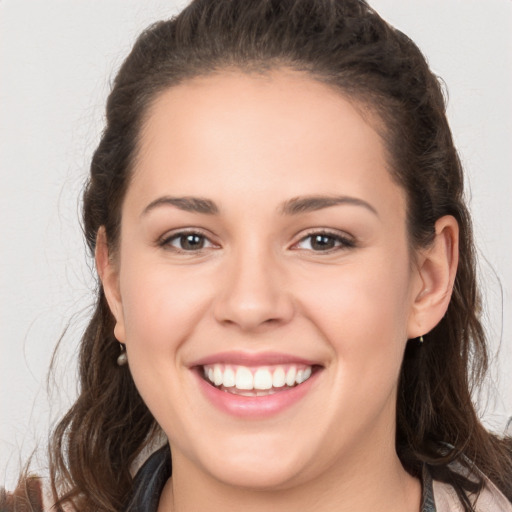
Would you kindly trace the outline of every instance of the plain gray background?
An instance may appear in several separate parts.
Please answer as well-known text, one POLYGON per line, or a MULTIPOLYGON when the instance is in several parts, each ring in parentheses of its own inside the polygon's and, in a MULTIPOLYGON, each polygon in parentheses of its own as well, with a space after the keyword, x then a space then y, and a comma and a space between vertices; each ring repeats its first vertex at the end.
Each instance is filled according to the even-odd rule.
MULTIPOLYGON (((79 198, 91 154, 101 133, 103 110, 110 80, 139 32, 152 21, 171 16, 183 2, 148 0, 44 0, 0 0, 0 397, 0 482, 11 488, 20 465, 37 443, 44 448, 50 423, 58 417, 75 396, 75 352, 89 314, 94 284, 92 261, 86 254, 79 223, 79 198), (49 396, 46 389, 46 375, 55 345, 66 329, 49 396)), ((434 71, 445 80, 449 93, 449 118, 467 175, 477 243, 481 257, 481 280, 488 302, 485 310, 486 322, 496 355, 481 407, 486 424, 495 431, 503 431, 512 410, 512 168, 512 0, 376 0, 371 4, 388 20, 410 36, 425 53, 434 71)), ((38 463, 44 472, 44 457, 38 463)))

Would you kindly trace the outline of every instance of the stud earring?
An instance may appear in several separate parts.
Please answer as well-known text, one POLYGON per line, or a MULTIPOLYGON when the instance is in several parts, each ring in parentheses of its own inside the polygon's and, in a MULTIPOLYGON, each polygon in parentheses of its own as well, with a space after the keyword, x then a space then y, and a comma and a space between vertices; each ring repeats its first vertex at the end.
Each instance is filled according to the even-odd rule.
POLYGON ((422 344, 424 343, 424 339, 423 336, 420 336, 419 339, 419 343, 422 344))
POLYGON ((119 343, 121 352, 117 358, 117 364, 118 366, 122 366, 126 365, 128 361, 127 356, 126 350, 125 346, 121 343, 119 343))

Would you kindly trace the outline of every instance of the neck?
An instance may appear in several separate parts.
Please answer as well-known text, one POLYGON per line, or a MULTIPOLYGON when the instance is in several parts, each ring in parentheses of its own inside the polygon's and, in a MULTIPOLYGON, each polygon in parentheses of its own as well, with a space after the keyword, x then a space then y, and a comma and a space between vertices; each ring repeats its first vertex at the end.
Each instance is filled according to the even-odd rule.
POLYGON ((343 462, 306 481, 299 481, 273 489, 251 489, 232 486, 218 480, 200 469, 178 453, 173 452, 173 476, 167 483, 162 494, 158 512, 188 512, 203 510, 214 512, 232 509, 242 509, 246 512, 269 510, 280 512, 295 512, 299 510, 313 510, 317 512, 326 512, 334 510, 338 512, 382 512, 392 510, 396 512, 416 512, 420 511, 421 491, 421 483, 404 470, 395 452, 394 446, 365 453, 354 453, 352 457, 344 458, 343 462))

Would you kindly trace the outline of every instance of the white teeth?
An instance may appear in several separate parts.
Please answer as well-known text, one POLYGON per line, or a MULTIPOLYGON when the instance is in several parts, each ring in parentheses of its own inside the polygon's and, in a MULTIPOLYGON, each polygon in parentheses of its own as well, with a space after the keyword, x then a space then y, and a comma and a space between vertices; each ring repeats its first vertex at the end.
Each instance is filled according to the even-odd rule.
POLYGON ((224 372, 223 381, 223 386, 226 387, 234 387, 236 382, 235 375, 234 371, 230 368, 226 368, 224 372))
POLYGON ((272 378, 272 387, 277 388, 283 387, 285 384, 285 373, 283 368, 282 367, 278 367, 274 372, 272 378))
POLYGON ((232 393, 236 390, 251 392, 249 393, 238 393, 254 396, 253 392, 258 396, 266 395, 276 393, 278 388, 291 387, 301 384, 312 376, 312 367, 303 365, 294 365, 267 366, 256 368, 235 365, 215 364, 213 365, 206 365, 203 369, 205 378, 217 387, 232 388, 232 393))
POLYGON ((220 367, 221 366, 215 366, 214 369, 214 384, 217 386, 222 385, 223 381, 223 373, 220 367))
POLYGON ((271 389, 273 385, 273 379, 272 375, 268 369, 258 369, 254 376, 254 389, 260 390, 264 390, 271 389))
POLYGON ((296 372, 297 374, 296 368, 292 366, 293 367, 290 367, 286 374, 286 383, 288 386, 292 386, 295 384, 296 372))
POLYGON ((254 382, 252 373, 249 368, 239 366, 236 372, 235 384, 236 388, 243 390, 252 390, 254 386, 253 387, 254 382))

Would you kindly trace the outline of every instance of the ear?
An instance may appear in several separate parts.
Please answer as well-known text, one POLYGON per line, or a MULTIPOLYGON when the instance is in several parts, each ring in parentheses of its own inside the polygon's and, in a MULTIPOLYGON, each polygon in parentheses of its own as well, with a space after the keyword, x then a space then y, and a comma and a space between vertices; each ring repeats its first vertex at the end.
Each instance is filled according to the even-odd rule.
POLYGON ((100 278, 109 307, 116 321, 114 332, 116 339, 120 342, 125 342, 125 337, 124 318, 120 291, 118 266, 110 254, 105 229, 102 225, 97 234, 95 252, 95 261, 98 274, 100 278))
POLYGON ((443 317, 448 307, 451 297, 458 264, 459 238, 459 230, 457 220, 452 216, 445 216, 437 220, 435 227, 435 237, 433 243, 427 248, 419 253, 416 272, 418 278, 414 287, 412 308, 408 328, 408 338, 414 338, 424 335, 433 329, 443 317))

